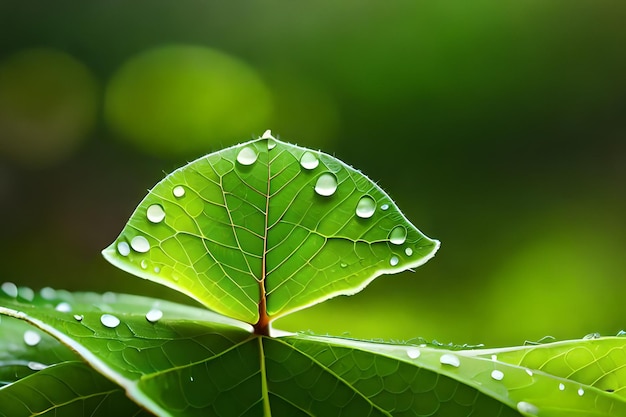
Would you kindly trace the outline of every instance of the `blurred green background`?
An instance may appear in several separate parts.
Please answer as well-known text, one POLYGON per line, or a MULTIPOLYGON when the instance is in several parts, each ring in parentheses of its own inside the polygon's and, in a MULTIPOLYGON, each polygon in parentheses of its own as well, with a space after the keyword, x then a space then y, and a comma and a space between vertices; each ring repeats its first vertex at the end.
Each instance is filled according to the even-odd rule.
POLYGON ((436 2, 367 2, 345 1, 294 2, 124 1, 91 2, 37 1, 0 1, 0 258, 3 280, 38 288, 46 285, 71 289, 138 293, 185 300, 173 292, 114 269, 99 254, 117 235, 134 208, 150 188, 168 172, 201 155, 255 137, 270 129, 283 140, 323 150, 362 170, 381 185, 424 233, 443 242, 437 257, 415 272, 381 277, 355 297, 340 297, 280 320, 277 327, 367 338, 406 339, 419 336, 444 342, 498 345, 517 344, 551 335, 563 340, 594 332, 612 334, 625 327, 626 244, 626 3, 614 1, 436 2))

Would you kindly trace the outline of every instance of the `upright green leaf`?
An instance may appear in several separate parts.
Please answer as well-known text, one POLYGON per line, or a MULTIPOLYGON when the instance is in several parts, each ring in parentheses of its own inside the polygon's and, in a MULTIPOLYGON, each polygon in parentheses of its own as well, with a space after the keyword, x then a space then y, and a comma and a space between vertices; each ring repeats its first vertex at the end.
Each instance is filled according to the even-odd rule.
POLYGON ((118 267, 141 277, 161 283, 189 295, 214 311, 253 324, 263 333, 270 320, 338 295, 358 292, 377 276, 419 266, 434 255, 440 242, 426 237, 409 222, 386 193, 360 172, 329 155, 279 141, 267 134, 262 138, 207 155, 170 174, 153 188, 140 204, 115 242, 103 251, 105 258, 118 267))

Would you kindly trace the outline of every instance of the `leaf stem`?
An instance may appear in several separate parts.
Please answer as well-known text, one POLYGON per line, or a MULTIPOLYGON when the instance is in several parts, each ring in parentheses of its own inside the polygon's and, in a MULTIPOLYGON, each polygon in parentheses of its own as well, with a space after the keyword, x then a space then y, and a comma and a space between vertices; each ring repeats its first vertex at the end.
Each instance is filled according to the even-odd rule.
POLYGON ((254 333, 259 335, 270 336, 270 319, 267 313, 267 297, 265 284, 267 268, 266 262, 267 258, 267 242, 268 234, 269 212, 270 193, 271 191, 270 185, 271 181, 270 160, 268 154, 267 169, 267 185, 266 196, 265 221, 263 243, 263 249, 261 277, 259 281, 259 291, 260 295, 258 305, 258 311, 259 317, 257 322, 254 326, 254 333))

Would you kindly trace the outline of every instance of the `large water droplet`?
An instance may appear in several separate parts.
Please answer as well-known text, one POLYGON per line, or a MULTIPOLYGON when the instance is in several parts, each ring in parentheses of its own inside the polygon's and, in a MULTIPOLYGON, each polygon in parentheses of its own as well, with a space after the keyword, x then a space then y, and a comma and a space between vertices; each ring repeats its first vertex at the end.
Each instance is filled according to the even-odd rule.
POLYGON ((110 314, 103 314, 100 319, 101 323, 106 327, 113 328, 117 327, 120 323, 120 319, 110 314))
POLYGON ((123 241, 122 242, 118 242, 117 246, 117 250, 120 255, 123 256, 128 256, 130 252, 130 247, 128 243, 123 241))
POLYGON ((165 214, 164 210, 162 206, 158 204, 154 204, 149 206, 146 212, 146 215, 149 221, 153 223, 159 223, 165 218, 165 214))
POLYGON ((33 301, 35 293, 34 292, 31 288, 27 287, 19 287, 18 290, 18 295, 22 298, 28 301, 33 301))
POLYGON ((498 370, 493 370, 491 373, 491 377, 495 380, 500 381, 504 378, 504 374, 502 371, 498 370))
POLYGON ((180 198, 184 196, 185 195, 185 191, 184 187, 179 185, 179 186, 174 187, 172 191, 173 195, 177 198, 180 198))
POLYGON ((407 235, 407 231, 405 227, 401 225, 398 225, 392 229, 389 235, 389 239, 391 243, 397 245, 401 245, 405 243, 407 235))
POLYGON ((55 308, 56 311, 63 312, 70 312, 72 309, 71 305, 69 303, 65 302, 60 302, 55 308))
POLYGON ((18 289, 16 285, 14 283, 10 282, 4 282, 0 287, 9 297, 17 297, 18 295, 18 289))
POLYGON ((449 365, 455 367, 459 367, 460 365, 460 361, 459 357, 455 355, 450 353, 445 353, 447 354, 443 354, 440 358, 440 363, 445 365, 449 365))
POLYGON ((132 249, 136 251, 137 252, 144 253, 149 251, 150 247, 150 245, 148 241, 145 237, 141 236, 135 236, 131 241, 130 245, 131 245, 132 249))
POLYGON ((41 335, 35 331, 31 330, 26 330, 23 336, 23 339, 26 345, 31 346, 36 346, 41 340, 41 335))
POLYGON ((336 176, 330 173, 324 173, 319 177, 315 186, 315 192, 322 196, 329 196, 335 193, 338 186, 336 176))
POLYGON ((534 414, 535 416, 539 412, 538 408, 534 405, 530 403, 523 401, 521 401, 517 403, 517 410, 523 413, 534 414))
POLYGON ((41 297, 47 300, 51 300, 55 298, 56 298, 57 295, 56 290, 50 287, 45 287, 40 290, 40 293, 41 297))
POLYGON ((301 166, 306 169, 309 170, 315 169, 319 164, 319 160, 316 155, 311 152, 307 151, 302 156, 300 160, 301 166))
POLYGON ((421 351, 419 349, 415 348, 408 348, 407 351, 407 356, 411 359, 415 359, 417 358, 421 355, 421 351))
POLYGON ((161 310, 157 309, 151 309, 146 315, 146 320, 149 322, 154 323, 161 319, 163 317, 163 313, 161 310))
POLYGON ((28 364, 28 368, 34 371, 39 371, 47 368, 48 366, 39 362, 31 361, 28 364))
POLYGON ((357 204, 356 211, 356 216, 363 218, 371 218, 374 213, 376 209, 376 203, 372 197, 368 196, 363 196, 357 204))
POLYGON ((390 265, 393 266, 397 266, 399 262, 399 258, 395 255, 390 258, 390 265))
POLYGON ((255 149, 250 146, 246 146, 240 150, 237 156, 237 160, 240 164, 248 166, 253 164, 257 160, 258 156, 255 149))

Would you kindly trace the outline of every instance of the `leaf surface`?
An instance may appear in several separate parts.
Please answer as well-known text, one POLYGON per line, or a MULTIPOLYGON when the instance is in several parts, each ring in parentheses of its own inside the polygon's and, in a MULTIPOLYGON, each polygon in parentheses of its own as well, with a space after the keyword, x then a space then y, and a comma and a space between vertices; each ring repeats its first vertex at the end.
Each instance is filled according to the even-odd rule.
POLYGON ((426 237, 408 221, 384 191, 360 172, 329 155, 286 143, 266 135, 262 138, 207 155, 175 171, 155 186, 142 201, 115 242, 103 251, 105 258, 118 267, 143 278, 155 281, 185 293, 216 312, 249 323, 265 326, 270 320, 338 295, 358 292, 377 276, 419 266, 433 256, 440 243, 426 237))
POLYGON ((75 350, 96 370, 124 388, 130 397, 156 414, 166 416, 333 416, 348 415, 371 416, 531 416, 554 417, 577 416, 626 416, 626 402, 620 393, 624 388, 622 357, 626 340, 620 337, 573 341, 539 346, 502 349, 452 350, 423 345, 388 344, 302 334, 273 338, 251 334, 251 327, 204 310, 141 297, 108 294, 108 302, 93 294, 62 294, 62 298, 47 301, 37 297, 30 303, 0 295, 0 313, 23 319, 50 333, 75 350), (156 302, 164 315, 154 322, 147 321, 146 312, 154 308, 156 302), (111 328, 102 319, 104 314, 114 315, 121 321, 111 328), (53 305, 66 301, 72 308, 72 312, 59 312, 53 305), (600 389, 602 377, 614 381, 610 392, 600 389), (586 381, 575 374, 582 369, 594 369, 586 381), (595 354, 579 360, 577 352, 580 348, 595 354), (79 322, 72 316, 78 313, 84 317, 79 322), (122 313, 121 306, 128 306, 131 311, 122 313), (567 353, 574 356, 566 361, 567 353))

